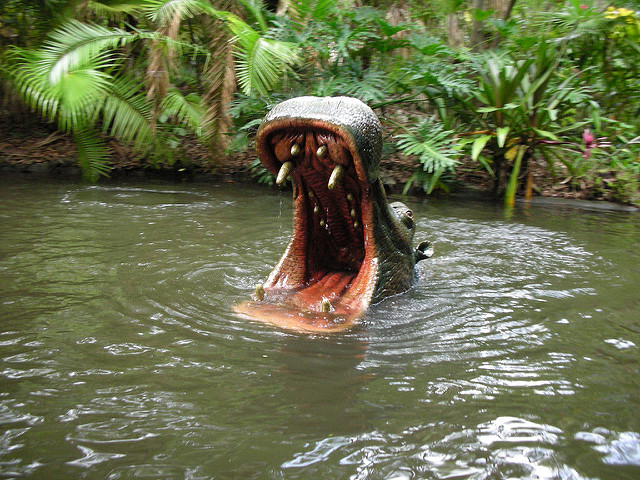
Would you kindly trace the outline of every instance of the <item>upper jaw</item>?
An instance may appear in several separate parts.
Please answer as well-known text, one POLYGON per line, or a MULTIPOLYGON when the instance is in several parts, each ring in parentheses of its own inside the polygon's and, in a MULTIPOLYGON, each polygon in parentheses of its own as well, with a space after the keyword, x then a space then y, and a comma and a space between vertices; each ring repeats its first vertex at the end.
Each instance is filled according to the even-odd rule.
MULTIPOLYGON (((258 131, 257 138, 257 146, 258 156, 267 169, 276 174, 281 167, 267 142, 275 131, 291 132, 297 128, 328 131, 341 139, 351 153, 356 171, 361 182, 374 183, 378 178, 382 146, 381 125, 375 113, 366 105, 357 99, 346 97, 300 97, 279 103, 266 115, 258 131)), ((281 160, 287 157, 286 149, 282 154, 281 160)), ((335 159, 340 162, 339 156, 335 159)))

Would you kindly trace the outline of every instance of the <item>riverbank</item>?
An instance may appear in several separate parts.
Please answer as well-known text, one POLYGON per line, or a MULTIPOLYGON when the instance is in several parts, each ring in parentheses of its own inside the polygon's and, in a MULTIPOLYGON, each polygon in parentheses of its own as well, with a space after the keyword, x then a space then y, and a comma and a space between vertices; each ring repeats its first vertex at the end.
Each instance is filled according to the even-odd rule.
MULTIPOLYGON (((103 178, 98 181, 137 179, 160 179, 177 182, 220 181, 256 183, 256 178, 252 174, 251 167, 257 156, 253 149, 218 158, 194 139, 185 138, 174 163, 153 163, 114 140, 106 140, 111 153, 109 178, 103 178)), ((70 136, 56 131, 54 126, 36 120, 14 121, 0 118, 0 175, 33 175, 57 178, 81 178, 81 172, 77 162, 77 149, 70 136)), ((546 169, 540 166, 533 171, 533 197, 557 199, 587 200, 625 205, 620 191, 621 185, 614 171, 601 171, 596 178, 574 178, 565 174, 561 166, 553 177, 546 169)), ((446 178, 452 194, 473 191, 476 197, 492 198, 492 178, 478 163, 467 160, 460 165, 454 176, 446 178)), ((417 165, 415 159, 395 153, 384 158, 381 167, 381 177, 389 193, 401 193, 417 165)), ((419 197, 425 195, 420 186, 414 186, 408 193, 419 197)), ((391 135, 388 131, 386 141, 393 142, 391 135)), ((435 191, 435 195, 445 195, 443 191, 435 191)), ((635 208, 640 204, 639 198, 635 208)))

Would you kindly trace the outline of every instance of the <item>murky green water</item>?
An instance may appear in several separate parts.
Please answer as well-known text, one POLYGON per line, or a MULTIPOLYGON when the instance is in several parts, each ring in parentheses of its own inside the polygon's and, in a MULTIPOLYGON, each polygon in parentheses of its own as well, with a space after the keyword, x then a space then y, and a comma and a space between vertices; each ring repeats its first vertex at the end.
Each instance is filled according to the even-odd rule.
POLYGON ((254 284, 266 276, 283 251, 291 230, 290 194, 237 185, 82 185, 3 181, 0 185, 0 477, 116 479, 140 478, 171 479, 241 478, 365 479, 640 478, 640 214, 537 208, 506 218, 498 207, 433 200, 412 206, 418 219, 418 239, 429 238, 437 245, 435 257, 419 265, 420 282, 412 291, 373 307, 361 329, 327 337, 294 335, 234 317, 231 306, 248 298, 254 284))

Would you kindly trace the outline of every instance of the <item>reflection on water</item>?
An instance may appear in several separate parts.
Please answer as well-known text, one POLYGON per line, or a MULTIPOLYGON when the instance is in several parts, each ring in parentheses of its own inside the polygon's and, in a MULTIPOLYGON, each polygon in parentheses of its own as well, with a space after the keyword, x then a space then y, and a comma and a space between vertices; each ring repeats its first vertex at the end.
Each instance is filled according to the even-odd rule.
POLYGON ((4 182, 0 192, 0 476, 44 478, 459 478, 637 478, 640 474, 639 375, 640 303, 638 299, 640 218, 635 214, 540 208, 506 217, 494 206, 433 200, 412 206, 418 219, 418 237, 430 238, 437 248, 433 258, 418 265, 419 283, 408 292, 373 307, 359 327, 345 334, 325 336, 296 335, 234 317, 230 307, 248 298, 254 284, 268 274, 287 244, 291 224, 289 195, 238 185, 86 185, 4 182))

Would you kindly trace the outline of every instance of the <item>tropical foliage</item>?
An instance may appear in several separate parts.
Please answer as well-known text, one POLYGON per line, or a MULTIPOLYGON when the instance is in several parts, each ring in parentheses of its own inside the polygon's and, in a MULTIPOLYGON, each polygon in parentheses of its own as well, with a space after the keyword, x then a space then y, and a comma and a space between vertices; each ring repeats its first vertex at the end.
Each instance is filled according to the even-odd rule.
MULTIPOLYGON (((447 0, 438 2, 326 0, 162 0, 44 1, 8 0, 0 5, 0 95, 19 97, 24 105, 74 137, 85 178, 93 180, 109 171, 109 137, 116 138, 152 163, 175 163, 182 139, 190 136, 212 150, 212 163, 235 150, 249 150, 258 122, 274 102, 305 94, 355 96, 377 109, 395 146, 385 148, 391 154, 400 154, 415 160, 415 170, 405 187, 405 192, 417 187, 428 193, 446 188, 460 166, 475 167, 492 181, 494 193, 510 204, 517 192, 531 195, 533 172, 547 171, 550 180, 596 192, 608 189, 620 201, 639 201, 640 132, 640 17, 632 0, 608 4, 593 0, 568 0, 552 4, 530 0, 447 0)), ((253 168, 259 182, 273 181, 258 163, 253 168)))

